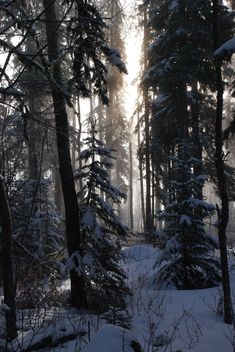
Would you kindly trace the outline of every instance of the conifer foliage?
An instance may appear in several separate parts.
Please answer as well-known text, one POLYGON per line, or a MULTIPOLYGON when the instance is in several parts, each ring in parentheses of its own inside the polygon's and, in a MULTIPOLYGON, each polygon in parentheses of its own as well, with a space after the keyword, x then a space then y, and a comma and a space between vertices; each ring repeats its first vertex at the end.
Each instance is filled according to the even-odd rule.
POLYGON ((220 280, 219 259, 215 257, 214 252, 217 245, 214 238, 206 234, 205 227, 205 219, 211 216, 216 207, 200 199, 200 190, 204 183, 205 179, 201 174, 197 176, 193 174, 193 170, 200 161, 192 157, 193 153, 193 146, 186 141, 180 141, 177 147, 178 156, 169 157, 172 164, 169 196, 170 202, 166 205, 165 209, 160 216, 165 222, 165 226, 161 234, 166 239, 166 246, 157 262, 160 266, 157 281, 166 286, 173 286, 182 289, 189 289, 210 287, 216 285, 220 280))
POLYGON ((121 252, 120 243, 120 239, 125 240, 128 231, 127 227, 122 224, 114 209, 115 204, 119 204, 124 196, 116 187, 111 185, 109 178, 109 169, 112 168, 112 150, 106 148, 102 142, 96 138, 98 132, 96 129, 96 123, 90 119, 90 135, 85 139, 84 144, 87 147, 81 153, 80 157, 83 161, 83 167, 76 173, 77 178, 82 178, 83 182, 83 188, 78 195, 80 203, 81 215, 82 239, 82 257, 76 253, 70 258, 69 263, 74 265, 78 273, 84 273, 88 293, 91 300, 96 296, 100 303, 109 305, 124 306, 124 294, 128 292, 124 282, 125 276, 120 266, 121 252))
MULTIPOLYGON (((107 81, 107 69, 105 65, 102 61, 102 56, 107 58, 110 63, 118 68, 120 72, 128 73, 127 72, 125 65, 121 59, 120 52, 115 48, 111 48, 107 45, 105 35, 106 24, 102 18, 98 8, 91 2, 81 0, 77 0, 75 7, 76 11, 74 16, 71 17, 67 28, 70 45, 72 53, 73 67, 73 76, 69 83, 70 87, 74 85, 79 95, 83 97, 90 97, 92 93, 97 94, 102 102, 108 105, 107 89, 106 85, 107 81)), ((71 1, 65 1, 69 3, 71 1)))
MULTIPOLYGON (((188 0, 163 0, 158 2, 149 1, 149 13, 151 36, 151 43, 149 51, 149 65, 144 76, 144 80, 150 87, 152 91, 152 153, 160 178, 160 184, 164 195, 163 204, 165 209, 161 216, 164 225, 163 236, 166 242, 165 248, 159 261, 160 267, 158 278, 159 283, 186 289, 207 287, 216 285, 220 277, 218 263, 214 256, 216 245, 212 239, 205 233, 205 218, 211 215, 213 208, 204 201, 203 192, 203 157, 206 153, 209 160, 213 155, 214 143, 214 131, 205 137, 205 130, 208 134, 208 120, 215 115, 215 105, 213 101, 213 93, 215 89, 215 72, 213 64, 212 7, 211 2, 199 0, 193 2, 188 0), (213 115, 205 113, 211 111, 213 115)), ((220 27, 224 37, 231 35, 232 17, 228 9, 220 1, 220 27)))
POLYGON ((11 210, 13 218, 13 233, 17 242, 25 247, 33 255, 39 259, 46 258, 46 256, 60 250, 64 241, 61 230, 61 218, 56 211, 55 206, 48 196, 50 184, 49 180, 44 179, 42 180, 30 180, 26 181, 20 180, 15 181, 12 192, 14 195, 11 199, 12 206, 11 210))

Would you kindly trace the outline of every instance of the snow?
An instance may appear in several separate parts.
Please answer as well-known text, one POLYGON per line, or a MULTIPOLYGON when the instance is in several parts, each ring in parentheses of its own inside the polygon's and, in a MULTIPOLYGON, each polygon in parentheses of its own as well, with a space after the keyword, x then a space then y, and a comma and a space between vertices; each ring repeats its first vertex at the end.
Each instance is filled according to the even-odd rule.
POLYGON ((116 66, 120 71, 127 74, 127 69, 124 63, 121 59, 121 55, 118 49, 105 46, 103 46, 103 50, 104 50, 108 58, 111 63, 112 64, 116 66))
POLYGON ((9 305, 4 304, 0 304, 0 314, 3 314, 1 315, 5 314, 5 312, 10 310, 11 309, 7 306, 9 305))
POLYGON ((83 228, 89 227, 93 227, 94 223, 95 223, 95 219, 94 215, 93 210, 90 206, 87 206, 84 213, 82 217, 82 222, 83 228))
MULTIPOLYGON (((223 317, 218 313, 218 308, 221 298, 221 287, 199 290, 157 290, 151 277, 154 272, 152 268, 161 251, 146 245, 139 245, 134 247, 123 249, 126 257, 125 267, 134 288, 134 296, 132 327, 131 331, 135 331, 139 337, 139 341, 143 347, 144 352, 149 351, 151 344, 157 346, 155 350, 161 352, 166 351, 220 352, 228 352, 232 350, 231 342, 235 335, 234 328, 223 323, 223 317)), ((233 287, 235 282, 233 274, 232 278, 233 287)))
POLYGON ((24 95, 24 93, 17 89, 10 87, 0 87, 0 94, 7 95, 11 95, 15 97, 23 97, 24 95))
POLYGON ((6 7, 12 3, 14 1, 10 0, 0 0, 0 7, 6 7))
MULTIPOLYGON (((88 352, 134 352, 133 341, 140 344, 143 352, 155 351, 160 352, 229 352, 233 350, 233 344, 235 340, 235 332, 233 327, 223 323, 223 318, 220 313, 221 303, 221 286, 213 288, 200 290, 193 290, 157 289, 153 276, 157 274, 158 267, 154 268, 157 259, 161 254, 160 249, 144 244, 140 244, 129 247, 124 247, 122 265, 127 275, 128 284, 134 294, 127 299, 128 310, 131 317, 131 326, 130 330, 108 323, 102 315, 80 313, 75 310, 60 308, 41 313, 41 318, 36 312, 35 321, 41 322, 38 329, 31 316, 30 323, 24 316, 24 324, 21 328, 18 339, 12 346, 15 352, 24 350, 45 338, 49 338, 54 346, 46 349, 47 352, 75 351, 88 352), (72 336, 70 341, 57 342, 62 338, 72 336)), ((232 291, 235 287, 235 272, 231 271, 231 279, 232 291)), ((90 258, 85 258, 88 263, 90 258)))
POLYGON ((181 224, 185 224, 189 226, 193 223, 192 222, 191 218, 186 215, 181 215, 179 222, 181 224))
POLYGON ((90 344, 89 344, 84 348, 83 352, 118 352, 122 351, 129 352, 135 352, 131 346, 132 341, 136 341, 136 337, 127 330, 121 328, 110 324, 105 324, 97 333, 93 338, 90 344))
POLYGON ((156 249, 151 246, 147 245, 136 245, 132 247, 126 247, 123 249, 123 253, 125 257, 130 261, 128 262, 135 261, 141 262, 143 261, 150 258, 155 256, 156 254, 156 249))
POLYGON ((175 0, 171 1, 169 8, 170 11, 176 11, 178 9, 179 5, 178 0, 175 0))
POLYGON ((227 41, 223 44, 214 52, 214 56, 220 58, 230 57, 235 51, 235 37, 233 37, 233 38, 227 41))

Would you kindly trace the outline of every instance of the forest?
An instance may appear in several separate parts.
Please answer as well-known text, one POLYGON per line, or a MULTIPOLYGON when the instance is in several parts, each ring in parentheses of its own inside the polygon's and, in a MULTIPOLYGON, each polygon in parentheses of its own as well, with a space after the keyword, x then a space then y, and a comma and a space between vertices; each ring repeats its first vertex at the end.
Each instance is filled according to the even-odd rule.
POLYGON ((0 352, 209 352, 235 352, 235 74, 235 0, 0 0, 0 301, 0 352))

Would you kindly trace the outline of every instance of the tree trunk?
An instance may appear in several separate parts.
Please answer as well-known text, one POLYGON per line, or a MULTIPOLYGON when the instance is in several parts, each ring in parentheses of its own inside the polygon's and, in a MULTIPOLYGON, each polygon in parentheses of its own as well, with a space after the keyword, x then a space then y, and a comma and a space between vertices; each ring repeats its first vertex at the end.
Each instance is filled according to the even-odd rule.
POLYGON ((57 211, 62 214, 63 212, 63 197, 62 193, 61 184, 60 173, 58 165, 54 166, 54 188, 55 192, 54 195, 54 199, 57 211))
POLYGON ((0 208, 2 232, 2 240, 1 259, 2 273, 3 285, 4 299, 4 303, 11 309, 5 312, 6 326, 7 336, 7 340, 10 341, 17 337, 16 319, 15 304, 15 294, 13 273, 12 266, 12 229, 12 225, 10 212, 9 207, 2 176, 0 174, 0 208))
MULTIPOLYGON (((82 126, 81 116, 80 101, 79 96, 77 96, 75 100, 76 104, 76 109, 78 125, 78 132, 77 139, 78 143, 77 147, 78 159, 78 167, 81 171, 82 165, 82 161, 80 157, 81 149, 81 144, 82 126)), ((79 190, 82 190, 83 185, 82 182, 82 178, 80 178, 79 181, 79 190)))
MULTIPOLYGON (((200 133, 200 120, 199 116, 200 110, 198 99, 198 94, 197 83, 193 83, 195 84, 192 84, 192 91, 194 98, 195 102, 193 102, 191 107, 192 111, 192 123, 194 151, 194 157, 199 161, 194 168, 194 175, 197 176, 202 175, 202 145, 200 133)), ((198 190, 198 198, 202 200, 203 200, 203 189, 202 184, 198 190)), ((198 187, 199 188, 199 184, 198 187)))
MULTIPOLYGON (((233 321, 233 311, 232 306, 230 284, 228 262, 227 255, 226 234, 226 230, 229 219, 229 205, 227 189, 227 182, 224 167, 223 138, 222 124, 223 112, 223 84, 221 68, 221 64, 217 59, 215 62, 217 93, 217 106, 216 110, 215 133, 215 145, 216 149, 215 156, 215 164, 217 172, 218 186, 219 194, 221 201, 221 209, 218 209, 218 229, 220 248, 222 278, 223 290, 224 312, 224 322, 231 325, 233 321)), ((218 26, 219 10, 219 5, 218 0, 213 0, 213 29, 214 49, 219 48, 219 30, 218 26)))
MULTIPOLYGON (((159 171, 157 167, 155 167, 155 207, 156 215, 160 212, 161 206, 160 197, 161 199, 161 191, 160 182, 159 171)), ((161 227, 161 222, 157 216, 156 218, 156 229, 160 229, 161 227)))
MULTIPOLYGON (((143 156, 139 155, 139 165, 140 183, 141 201, 141 210, 143 223, 143 227, 145 230, 146 225, 145 224, 145 211, 144 196, 144 192, 143 175, 143 164, 142 157, 143 156)), ((140 126, 139 109, 139 105, 138 108, 138 144, 138 149, 140 146, 140 126)))
MULTIPOLYGON (((145 112, 144 110, 145 128, 145 153, 146 175, 146 208, 145 215, 146 217, 145 232, 152 232, 152 224, 151 201, 151 182, 150 159, 150 141, 149 120, 150 108, 148 90, 148 88, 146 85, 143 90, 144 106, 145 112)), ((147 23, 147 7, 144 12, 144 65, 146 70, 148 61, 147 56, 147 52, 149 40, 149 29, 147 23)))
POLYGON ((152 225, 152 229, 155 230, 155 192, 156 194, 155 189, 156 184, 155 181, 155 176, 154 159, 152 154, 151 161, 152 168, 151 171, 151 184, 152 192, 151 207, 152 215, 151 213, 152 225))
MULTIPOLYGON (((62 85, 62 77, 59 59, 58 40, 58 23, 55 8, 55 2, 51 2, 51 0, 43 0, 46 20, 46 28, 48 48, 48 55, 53 71, 54 80, 57 82, 58 86, 52 84, 52 94, 55 118, 59 164, 60 175, 65 208, 66 226, 66 234, 69 257, 70 256, 79 250, 81 256, 82 239, 80 229, 80 221, 78 201, 75 188, 70 153, 68 125, 68 120, 63 92, 57 87, 62 85)), ((71 304, 78 308, 87 308, 87 304, 84 281, 83 277, 78 275, 74 269, 70 271, 71 287, 71 304)))
MULTIPOLYGON (((34 120, 33 119, 29 119, 28 124, 29 133, 28 150, 28 167, 29 179, 32 180, 38 180, 39 176, 38 154, 39 151, 37 149, 36 142, 36 138, 40 138, 40 135, 38 135, 38 131, 39 132, 36 128, 36 124, 34 120)), ((35 101, 36 97, 34 93, 35 92, 29 92, 29 109, 30 113, 34 118, 35 114, 35 101)))
POLYGON ((129 146, 129 210, 130 226, 130 230, 133 231, 133 169, 132 152, 132 144, 130 141, 129 146))
MULTIPOLYGON (((74 142, 75 136, 73 136, 72 151, 71 153, 72 157, 72 166, 74 170, 76 167, 76 143, 74 142)), ((77 133, 75 132, 76 130, 76 123, 75 112, 73 109, 71 116, 71 124, 73 127, 73 133, 77 133)))

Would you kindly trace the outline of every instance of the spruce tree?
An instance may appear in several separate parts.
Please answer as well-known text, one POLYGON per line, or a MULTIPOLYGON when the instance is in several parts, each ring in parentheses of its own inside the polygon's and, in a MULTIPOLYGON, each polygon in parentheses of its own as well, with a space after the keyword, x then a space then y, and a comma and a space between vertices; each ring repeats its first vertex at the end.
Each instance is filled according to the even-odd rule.
POLYGON ((177 150, 177 155, 170 157, 170 163, 172 163, 169 196, 172 201, 168 203, 160 216, 165 223, 163 230, 161 230, 161 238, 166 241, 166 245, 161 255, 158 260, 159 268, 157 282, 167 287, 173 286, 179 289, 190 289, 210 287, 217 285, 220 280, 220 267, 218 258, 215 255, 215 250, 217 243, 213 237, 206 234, 205 223, 206 218, 210 217, 215 210, 214 206, 201 199, 200 191, 206 179, 201 175, 197 176, 193 171, 201 162, 193 157, 193 148, 195 147, 186 140, 178 141, 177 150))
POLYGON ((69 260, 69 265, 71 264, 78 273, 82 272, 85 278, 86 290, 88 294, 88 303, 96 302, 97 308, 101 310, 114 305, 118 307, 124 307, 124 296, 128 291, 124 282, 125 276, 120 265, 121 253, 120 240, 125 240, 128 231, 127 227, 122 224, 115 208, 122 200, 126 196, 110 183, 109 171, 112 167, 112 161, 114 158, 112 155, 113 150, 106 147, 97 137, 98 132, 96 122, 90 118, 89 135, 84 141, 85 148, 81 153, 80 157, 83 161, 83 165, 81 169, 76 172, 77 178, 83 180, 83 189, 79 192, 78 196, 80 207, 82 234, 82 245, 79 252, 75 253, 69 260))
MULTIPOLYGON (((203 196, 202 191, 203 183, 197 185, 197 192, 195 196, 192 180, 201 177, 203 168, 202 159, 203 151, 206 152, 206 145, 213 143, 213 139, 208 143, 208 136, 205 136, 205 129, 208 124, 208 116, 205 111, 215 111, 215 103, 211 97, 215 89, 215 75, 213 61, 212 19, 212 4, 201 0, 193 1, 184 0, 172 1, 163 0, 159 3, 150 1, 150 11, 149 11, 152 41, 149 52, 149 67, 146 71, 144 79, 150 85, 153 94, 152 109, 152 151, 155 162, 158 167, 164 196, 163 200, 166 210, 173 208, 172 227, 177 229, 182 215, 182 206, 178 206, 180 192, 180 204, 186 203, 189 198, 195 198, 203 203, 203 196), (179 172, 171 158, 179 158, 178 162, 186 163, 188 159, 180 146, 179 140, 185 145, 193 145, 190 156, 198 162, 191 164, 192 174, 179 172), (176 188, 172 193, 172 183, 184 189, 179 192, 176 188), (186 186, 187 182, 189 188, 186 192, 186 186)), ((218 278, 208 271, 208 282, 205 277, 198 278, 199 272, 195 267, 204 267, 204 273, 206 273, 207 264, 201 260, 200 248, 202 236, 201 229, 194 224, 189 226, 194 234, 190 238, 194 243, 195 253, 191 252, 188 242, 189 229, 180 227, 180 237, 179 242, 186 252, 179 261, 178 273, 172 268, 175 273, 175 286, 187 288, 189 284, 186 278, 182 281, 182 271, 186 270, 185 275, 190 276, 186 267, 186 259, 183 270, 183 258, 192 257, 199 262, 194 268, 196 274, 194 278, 191 272, 191 287, 201 287, 216 283, 218 278)), ((221 13, 220 24, 225 37, 230 36, 232 25, 232 18, 227 8, 220 2, 220 9, 221 13), (221 26, 227 21, 226 27, 221 26)), ((164 231, 172 234, 166 240, 166 246, 162 258, 162 265, 166 254, 167 262, 171 258, 173 266, 174 261, 173 257, 169 257, 169 251, 177 233, 168 229, 169 224, 166 220, 164 231)), ((203 223, 205 215, 203 208, 197 207, 193 212, 197 220, 203 223)), ((213 262, 213 246, 211 241, 211 247, 207 254, 213 262)), ((205 235, 204 244, 209 241, 205 235)))
MULTIPOLYGON (((182 123, 183 125, 182 109, 187 110, 187 122, 189 133, 194 139, 198 147, 194 151, 196 158, 202 159, 202 151, 206 152, 210 161, 214 156, 214 131, 207 126, 212 125, 215 108, 215 101, 212 94, 215 90, 215 75, 213 61, 212 16, 212 8, 211 3, 199 0, 192 2, 184 0, 174 1, 163 1, 158 3, 150 2, 149 16, 151 31, 151 43, 149 51, 149 67, 145 74, 144 79, 150 86, 153 94, 152 105, 152 151, 154 160, 164 188, 168 189, 168 175, 170 171, 168 157, 174 149, 174 141, 176 137, 182 138, 182 123), (182 94, 185 94, 185 102, 181 105, 182 94)), ((232 17, 227 8, 220 3, 221 14, 220 25, 224 38, 231 37, 232 17)), ((194 171, 199 175, 200 169, 194 171)), ((162 202, 166 201, 163 196, 162 202)))

